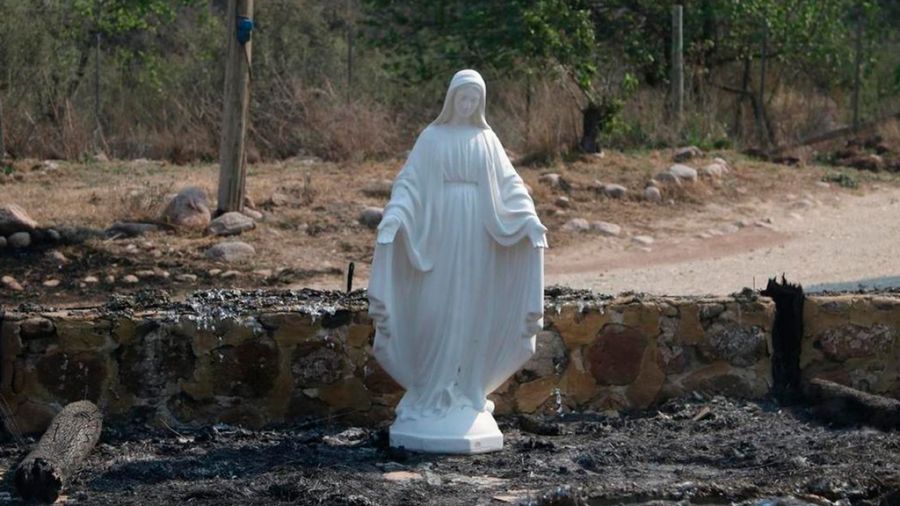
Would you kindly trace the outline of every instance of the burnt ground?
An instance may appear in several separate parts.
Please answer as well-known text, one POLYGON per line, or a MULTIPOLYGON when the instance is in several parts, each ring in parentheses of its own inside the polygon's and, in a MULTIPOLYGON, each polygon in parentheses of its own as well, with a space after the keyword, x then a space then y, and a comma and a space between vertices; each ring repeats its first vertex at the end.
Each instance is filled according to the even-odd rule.
MULTIPOLYGON (((657 410, 633 414, 567 414, 548 420, 500 418, 507 440, 502 452, 476 456, 443 456, 412 454, 387 448, 385 430, 361 429, 320 421, 302 426, 265 431, 250 431, 230 426, 159 432, 145 428, 105 427, 100 443, 66 491, 68 503, 100 505, 139 504, 228 504, 373 505, 474 504, 593 505, 624 504, 900 504, 900 434, 860 428, 832 428, 812 420, 803 408, 780 408, 771 402, 758 403, 697 396, 669 401, 657 410)), ((8 440, 0 446, 0 466, 14 466, 26 451, 8 440)), ((0 489, 0 502, 15 501, 8 479, 0 489)))

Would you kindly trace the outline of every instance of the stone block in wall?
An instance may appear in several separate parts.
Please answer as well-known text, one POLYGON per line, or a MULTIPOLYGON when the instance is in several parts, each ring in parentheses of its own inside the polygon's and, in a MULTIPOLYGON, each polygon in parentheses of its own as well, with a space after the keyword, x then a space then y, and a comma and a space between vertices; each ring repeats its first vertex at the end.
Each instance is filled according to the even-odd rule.
POLYGON ((696 391, 708 394, 715 394, 739 398, 761 398, 766 395, 770 387, 770 382, 766 376, 757 370, 736 367, 725 361, 720 361, 710 365, 699 368, 685 376, 680 383, 684 392, 696 391))
POLYGON ((273 339, 278 343, 279 347, 287 348, 314 338, 322 327, 322 320, 316 318, 312 315, 295 312, 281 312, 260 315, 259 320, 262 325, 271 332, 273 339))
POLYGON ((658 348, 649 346, 645 348, 637 377, 628 386, 626 392, 626 397, 629 401, 632 408, 645 409, 654 404, 658 398, 666 379, 666 375, 662 368, 658 348))
POLYGON ((135 339, 129 344, 122 344, 115 351, 113 355, 118 365, 118 383, 125 392, 141 399, 154 399, 159 400, 163 397, 175 393, 178 381, 191 379, 196 365, 196 358, 192 348, 192 339, 180 333, 177 326, 171 326, 152 320, 142 320, 135 328, 135 339))
POLYGON ((650 338, 635 328, 619 324, 612 323, 605 326, 596 337, 593 343, 586 349, 585 358, 588 368, 599 385, 626 385, 634 381, 639 375, 645 350, 650 343, 650 338))
POLYGON ((99 404, 108 378, 109 365, 107 356, 99 352, 81 351, 74 352, 58 350, 40 357, 37 361, 34 369, 39 383, 53 399, 63 405, 80 400, 88 400, 99 404))
POLYGON ((113 343, 111 337, 111 323, 105 319, 57 317, 51 318, 56 330, 56 340, 61 348, 70 352, 99 350, 111 347, 113 343))
POLYGON ((559 374, 565 370, 568 360, 568 355, 566 346, 557 332, 550 330, 539 332, 536 337, 536 352, 516 374, 516 378, 521 384, 535 379, 559 374))
POLYGON ((213 390, 216 395, 241 397, 248 399, 259 399, 267 396, 272 389, 279 372, 279 350, 275 342, 269 338, 262 338, 245 341, 236 346, 226 345, 210 351, 210 368, 213 390))
POLYGON ((583 364, 578 361, 572 360, 563 374, 560 381, 560 389, 570 408, 574 409, 578 409, 587 405, 597 394, 597 382, 588 370, 586 371, 583 364))
POLYGON ((829 379, 861 390, 888 395, 900 394, 900 301, 900 297, 893 295, 840 295, 836 296, 813 296, 808 298, 804 307, 804 333, 801 350, 801 367, 804 379, 820 378, 829 379))
POLYGON ((570 304, 561 308, 558 314, 546 314, 545 319, 550 322, 562 338, 567 347, 571 348, 592 343, 604 325, 610 322, 610 314, 603 305, 587 305, 580 307, 574 304, 570 304))
POLYGON ((533 413, 555 394, 558 384, 558 378, 554 375, 544 377, 525 383, 519 385, 515 392, 515 404, 517 412, 524 413, 533 413))

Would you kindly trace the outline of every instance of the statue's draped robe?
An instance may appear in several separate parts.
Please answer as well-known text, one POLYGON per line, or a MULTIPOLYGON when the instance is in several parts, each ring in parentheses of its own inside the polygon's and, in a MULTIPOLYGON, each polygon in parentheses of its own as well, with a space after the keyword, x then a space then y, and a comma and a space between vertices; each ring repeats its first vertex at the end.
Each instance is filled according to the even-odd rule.
POLYGON ((543 248, 533 246, 528 230, 543 230, 522 179, 515 172, 493 130, 486 128, 432 124, 421 133, 393 187, 391 199, 385 210, 382 228, 390 217, 397 217, 402 225, 392 242, 380 235, 376 246, 369 288, 370 312, 376 327, 374 354, 386 371, 407 391, 397 408, 398 420, 440 416, 453 406, 469 406, 480 412, 486 408, 486 397, 526 362, 535 350, 535 334, 541 329, 543 312, 543 248))

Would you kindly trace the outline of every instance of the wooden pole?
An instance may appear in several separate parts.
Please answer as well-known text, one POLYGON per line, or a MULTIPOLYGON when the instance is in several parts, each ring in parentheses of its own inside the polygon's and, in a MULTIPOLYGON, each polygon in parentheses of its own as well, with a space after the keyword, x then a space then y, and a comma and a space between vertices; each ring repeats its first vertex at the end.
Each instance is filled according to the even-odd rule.
POLYGON ((228 50, 226 64, 222 134, 220 146, 220 167, 217 214, 242 210, 245 192, 246 168, 245 139, 249 115, 250 69, 252 53, 251 40, 241 45, 236 36, 238 17, 253 18, 253 0, 229 0, 226 27, 228 50))
POLYGON ((861 7, 857 7, 855 43, 855 67, 854 84, 852 100, 853 117, 852 122, 854 132, 858 131, 860 123, 860 112, 859 114, 860 105, 859 94, 860 96, 861 78, 862 48, 863 19, 861 7))
POLYGON ((683 9, 682 5, 674 5, 672 9, 672 70, 671 85, 672 107, 673 118, 680 137, 683 111, 684 79, 683 56, 683 24, 682 19, 683 9))

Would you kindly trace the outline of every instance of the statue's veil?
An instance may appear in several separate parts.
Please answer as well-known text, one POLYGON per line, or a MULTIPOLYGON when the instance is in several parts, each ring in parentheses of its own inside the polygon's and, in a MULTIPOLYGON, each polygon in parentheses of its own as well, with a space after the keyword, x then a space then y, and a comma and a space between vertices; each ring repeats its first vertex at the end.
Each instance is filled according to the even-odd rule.
POLYGON ((458 72, 453 76, 446 95, 442 110, 438 117, 432 123, 432 125, 439 125, 448 123, 452 118, 454 110, 454 100, 456 91, 462 86, 469 84, 476 85, 480 92, 481 98, 478 109, 471 118, 473 125, 485 129, 490 129, 485 118, 486 88, 485 83, 482 77, 476 70, 466 69, 458 72))

